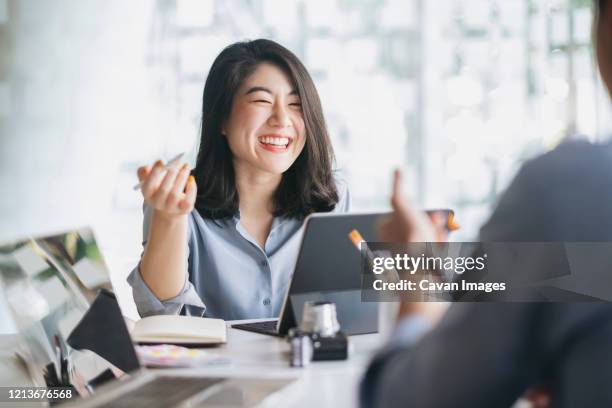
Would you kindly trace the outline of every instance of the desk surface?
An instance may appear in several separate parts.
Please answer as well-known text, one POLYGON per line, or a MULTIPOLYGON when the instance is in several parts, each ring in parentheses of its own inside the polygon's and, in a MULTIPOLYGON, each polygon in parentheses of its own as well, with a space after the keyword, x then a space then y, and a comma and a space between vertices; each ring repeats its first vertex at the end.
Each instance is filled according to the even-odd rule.
MULTIPOLYGON (((381 343, 380 336, 376 334, 350 336, 350 355, 347 361, 314 362, 305 368, 290 368, 288 362, 289 344, 283 339, 229 328, 227 344, 210 351, 230 359, 230 363, 222 365, 188 369, 164 369, 163 372, 168 374, 177 373, 194 375, 269 378, 296 378, 295 382, 283 389, 278 397, 283 401, 282 407, 302 407, 306 406, 331 407, 357 407, 357 387, 367 364, 381 343)), ((29 385, 29 380, 24 368, 11 350, 15 348, 15 336, 0 336, 0 386, 29 385)))

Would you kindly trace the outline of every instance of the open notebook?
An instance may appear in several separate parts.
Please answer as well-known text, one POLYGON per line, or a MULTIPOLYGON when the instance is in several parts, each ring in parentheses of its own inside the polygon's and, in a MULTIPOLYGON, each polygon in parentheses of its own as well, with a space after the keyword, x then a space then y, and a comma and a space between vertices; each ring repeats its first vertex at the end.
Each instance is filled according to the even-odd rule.
POLYGON ((132 338, 136 343, 147 344, 158 344, 163 343, 183 345, 209 345, 226 343, 226 325, 224 320, 220 319, 206 318, 190 316, 170 315, 158 315, 143 318, 135 322, 131 331, 132 338))

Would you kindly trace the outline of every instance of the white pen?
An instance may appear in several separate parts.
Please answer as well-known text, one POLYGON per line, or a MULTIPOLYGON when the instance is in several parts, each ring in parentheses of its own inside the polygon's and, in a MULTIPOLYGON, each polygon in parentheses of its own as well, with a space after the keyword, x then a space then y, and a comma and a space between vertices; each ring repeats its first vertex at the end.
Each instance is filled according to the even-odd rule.
MULTIPOLYGON (((169 160, 167 164, 165 166, 164 164, 164 169, 166 169, 177 162, 184 156, 186 152, 182 152, 173 158, 169 160)), ((133 190, 137 190, 141 188, 142 186, 142 182, 140 182, 133 187, 133 190)))

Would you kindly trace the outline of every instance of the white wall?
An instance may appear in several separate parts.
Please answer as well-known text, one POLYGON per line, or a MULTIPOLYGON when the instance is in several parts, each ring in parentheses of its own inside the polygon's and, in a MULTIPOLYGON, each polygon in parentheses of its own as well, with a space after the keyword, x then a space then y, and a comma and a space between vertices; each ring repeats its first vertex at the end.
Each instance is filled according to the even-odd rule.
MULTIPOLYGON (((118 290, 126 294, 125 273, 137 261, 141 236, 139 218, 133 216, 141 198, 126 186, 118 186, 122 162, 149 160, 154 150, 159 149, 161 109, 157 100, 151 97, 152 79, 146 64, 146 43, 151 23, 153 1, 37 0, 4 0, 1 8, 6 10, 4 24, 0 23, 1 65, 0 78, 5 97, 0 114, 0 242, 23 237, 70 229, 83 225, 94 225, 118 290), (125 210, 131 216, 122 216, 122 204, 125 210)), ((133 315, 134 309, 129 296, 121 296, 127 313, 133 315)))

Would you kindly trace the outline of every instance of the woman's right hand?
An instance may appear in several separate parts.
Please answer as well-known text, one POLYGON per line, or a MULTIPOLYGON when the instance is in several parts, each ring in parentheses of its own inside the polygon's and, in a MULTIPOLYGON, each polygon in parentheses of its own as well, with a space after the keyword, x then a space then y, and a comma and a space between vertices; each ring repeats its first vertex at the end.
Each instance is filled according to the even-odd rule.
POLYGON ((139 168, 137 172, 141 185, 141 190, 145 202, 152 207, 159 213, 166 216, 179 216, 187 214, 193 210, 195 203, 197 188, 194 177, 190 175, 190 171, 189 167, 186 163, 182 165, 175 163, 165 168, 162 162, 159 160, 151 166, 144 166, 139 168))
POLYGON ((378 226, 378 237, 380 241, 385 242, 401 243, 414 242, 442 242, 447 241, 446 220, 440 213, 434 213, 430 219, 424 212, 417 210, 410 206, 403 196, 401 186, 401 175, 399 170, 395 170, 394 175, 391 199, 391 204, 393 211, 390 215, 382 219, 378 226))

